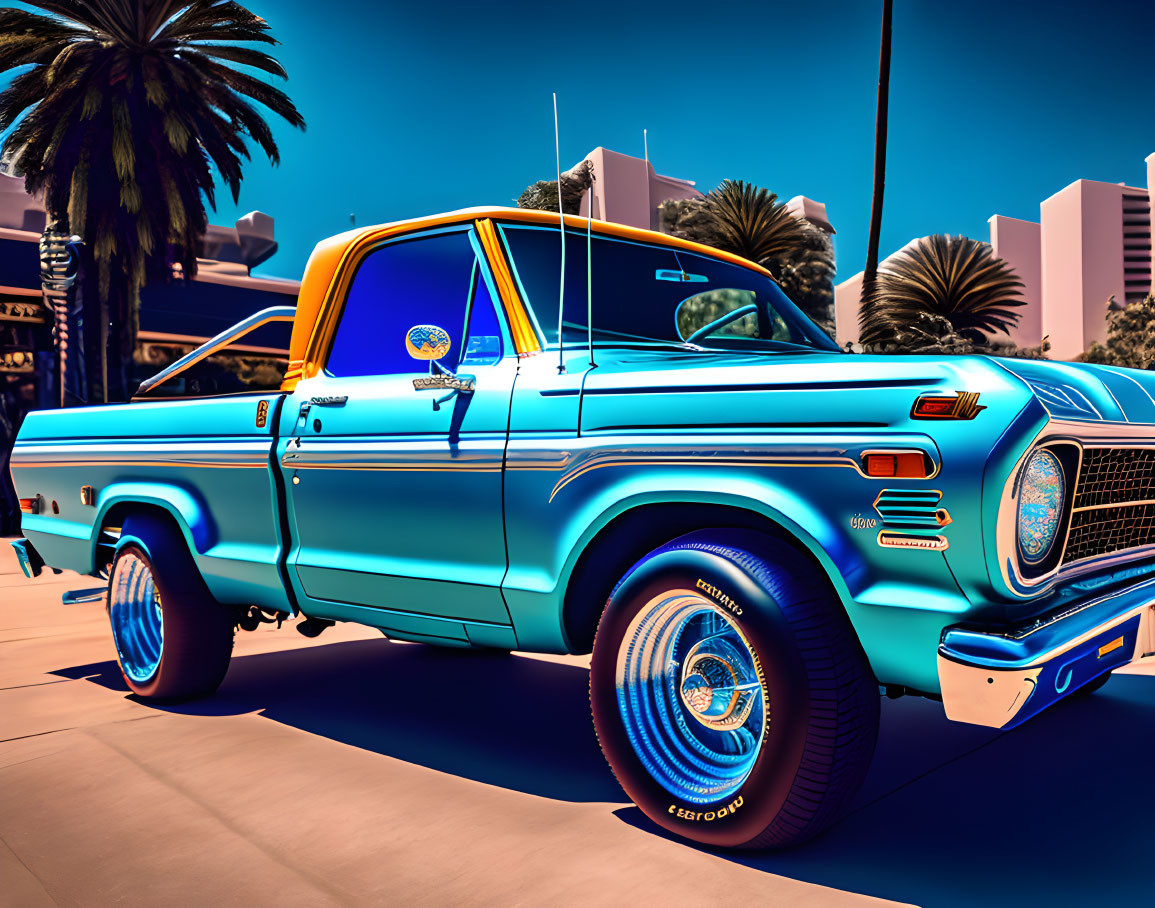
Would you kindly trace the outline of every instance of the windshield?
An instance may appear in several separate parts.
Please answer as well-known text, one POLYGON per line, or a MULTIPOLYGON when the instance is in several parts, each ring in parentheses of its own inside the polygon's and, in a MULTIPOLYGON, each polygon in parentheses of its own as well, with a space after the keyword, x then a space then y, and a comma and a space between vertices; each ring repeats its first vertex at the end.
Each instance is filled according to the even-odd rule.
MULTIPOLYGON (((587 237, 584 230, 566 230, 566 274, 564 300, 563 340, 566 345, 587 343, 587 265, 592 295, 592 326, 595 345, 671 345, 750 352, 769 352, 807 349, 838 351, 838 345, 795 306, 772 279, 752 269, 690 252, 593 235, 587 263, 587 237)), ((504 224, 500 227, 520 289, 547 344, 557 345, 560 253, 559 229, 504 224)))

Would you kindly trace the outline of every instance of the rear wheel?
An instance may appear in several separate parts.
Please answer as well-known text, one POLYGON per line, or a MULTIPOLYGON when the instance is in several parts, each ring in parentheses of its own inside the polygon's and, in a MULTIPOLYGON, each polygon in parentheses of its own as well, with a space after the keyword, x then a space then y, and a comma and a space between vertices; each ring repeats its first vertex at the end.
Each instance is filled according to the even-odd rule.
POLYGON ((825 578, 809 560, 786 544, 749 531, 719 530, 693 534, 659 549, 634 566, 612 594, 598 628, 591 667, 591 705, 602 750, 626 792, 653 821, 678 835, 707 844, 751 849, 790 846, 819 834, 842 816, 861 783, 873 753, 879 718, 878 688, 853 631, 825 578))
POLYGON ((109 580, 108 611, 121 672, 130 689, 139 696, 157 700, 182 700, 208 695, 217 689, 227 670, 233 645, 235 614, 214 599, 204 583, 181 534, 166 519, 151 515, 132 515, 126 520, 122 536, 129 540, 117 552, 109 580))

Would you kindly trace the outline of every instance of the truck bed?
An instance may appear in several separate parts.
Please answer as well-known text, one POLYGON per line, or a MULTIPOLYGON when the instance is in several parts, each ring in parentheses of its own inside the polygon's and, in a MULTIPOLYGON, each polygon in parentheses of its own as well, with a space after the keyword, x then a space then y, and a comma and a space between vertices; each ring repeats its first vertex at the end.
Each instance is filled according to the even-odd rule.
POLYGON ((20 498, 34 498, 37 513, 23 513, 22 530, 48 564, 82 573, 99 573, 105 566, 108 542, 118 534, 125 502, 146 503, 167 510, 176 520, 213 595, 222 602, 259 605, 272 610, 291 610, 278 565, 282 545, 277 472, 271 469, 280 393, 261 393, 203 399, 145 401, 127 404, 32 412, 26 417, 12 454, 12 475, 20 498))

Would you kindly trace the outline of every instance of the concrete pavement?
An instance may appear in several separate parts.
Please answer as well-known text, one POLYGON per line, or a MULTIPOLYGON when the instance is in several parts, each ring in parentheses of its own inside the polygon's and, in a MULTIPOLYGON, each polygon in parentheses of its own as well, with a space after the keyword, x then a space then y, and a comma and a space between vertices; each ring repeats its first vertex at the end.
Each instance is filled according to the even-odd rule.
POLYGON ((839 905, 881 900, 920 904, 1084 904, 1150 897, 1149 855, 1155 836, 1155 674, 1116 676, 1097 695, 1068 703, 1007 734, 945 722, 939 704, 909 698, 885 703, 879 751, 852 816, 817 842, 788 852, 751 856, 708 853, 666 838, 625 800, 598 752, 587 713, 587 659, 489 655, 390 642, 368 629, 339 625, 311 642, 286 627, 239 634, 232 668, 216 698, 177 707, 153 707, 130 698, 117 671, 102 603, 61 606, 61 592, 96 583, 70 574, 24 580, 6 541, 0 545, 0 905, 20 905, 625 904, 736 904, 839 905))

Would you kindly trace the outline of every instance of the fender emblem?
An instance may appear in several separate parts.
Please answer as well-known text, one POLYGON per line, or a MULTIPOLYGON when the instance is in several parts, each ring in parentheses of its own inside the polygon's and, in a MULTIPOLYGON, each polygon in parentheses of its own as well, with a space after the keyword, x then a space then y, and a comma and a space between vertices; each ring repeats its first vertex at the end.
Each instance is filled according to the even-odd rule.
POLYGON ((269 406, 267 400, 258 401, 256 417, 256 428, 264 428, 266 425, 269 406))
POLYGON ((978 392, 959 392, 950 396, 923 394, 916 399, 910 413, 911 419, 936 419, 973 420, 984 407, 977 404, 980 396, 978 392))

